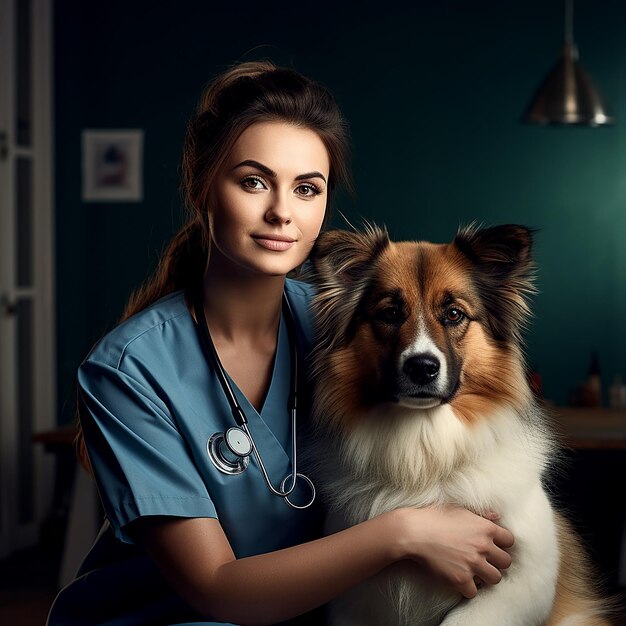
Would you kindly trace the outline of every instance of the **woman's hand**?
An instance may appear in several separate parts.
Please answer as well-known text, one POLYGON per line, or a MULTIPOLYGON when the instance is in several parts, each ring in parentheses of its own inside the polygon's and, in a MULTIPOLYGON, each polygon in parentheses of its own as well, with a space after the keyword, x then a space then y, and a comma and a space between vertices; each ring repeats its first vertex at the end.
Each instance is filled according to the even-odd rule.
POLYGON ((419 563, 467 598, 473 598, 477 593, 477 583, 496 584, 503 578, 501 571, 511 565, 511 555, 506 551, 514 545, 514 539, 512 533, 493 522, 499 518, 494 512, 482 517, 460 507, 446 505, 441 507, 427 507, 419 509, 404 508, 390 513, 396 517, 398 545, 402 555, 419 563))

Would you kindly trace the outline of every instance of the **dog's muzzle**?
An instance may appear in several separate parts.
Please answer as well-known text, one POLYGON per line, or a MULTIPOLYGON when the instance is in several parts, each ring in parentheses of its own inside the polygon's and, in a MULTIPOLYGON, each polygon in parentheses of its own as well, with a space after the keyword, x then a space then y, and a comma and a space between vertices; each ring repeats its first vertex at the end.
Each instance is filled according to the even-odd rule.
POLYGON ((431 352, 421 352, 407 357, 402 364, 401 369, 398 373, 395 388, 395 399, 399 404, 408 408, 419 409, 427 409, 436 407, 445 402, 448 395, 446 369, 442 364, 440 358, 431 352))
POLYGON ((436 356, 427 353, 410 357, 404 363, 403 370, 409 377, 412 382, 420 386, 425 386, 435 380, 439 374, 440 368, 440 361, 436 356))

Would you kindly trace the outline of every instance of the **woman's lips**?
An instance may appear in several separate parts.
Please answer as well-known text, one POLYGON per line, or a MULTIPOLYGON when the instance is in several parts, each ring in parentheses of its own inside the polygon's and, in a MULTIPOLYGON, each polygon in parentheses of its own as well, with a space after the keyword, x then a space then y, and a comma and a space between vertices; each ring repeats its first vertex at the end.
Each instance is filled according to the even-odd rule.
POLYGON ((254 236, 253 238, 258 245, 269 250, 276 251, 283 251, 287 250, 292 247, 295 242, 294 240, 278 238, 271 238, 260 236, 254 236))

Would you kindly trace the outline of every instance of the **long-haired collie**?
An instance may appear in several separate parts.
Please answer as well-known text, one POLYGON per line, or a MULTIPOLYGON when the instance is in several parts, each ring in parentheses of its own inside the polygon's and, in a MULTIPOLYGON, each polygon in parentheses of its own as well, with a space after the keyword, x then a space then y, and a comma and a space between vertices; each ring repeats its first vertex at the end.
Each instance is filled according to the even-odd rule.
POLYGON ((607 605, 594 589, 594 577, 579 542, 564 517, 553 508, 543 483, 556 451, 544 411, 528 385, 523 356, 522 331, 530 314, 528 297, 534 292, 530 229, 515 224, 481 229, 473 225, 460 230, 451 243, 391 242, 385 230, 369 225, 364 232, 330 231, 321 235, 313 249, 311 277, 318 291, 313 306, 319 336, 312 363, 315 382, 314 424, 318 431, 315 472, 328 506, 328 533, 399 507, 457 504, 481 515, 494 510, 514 536, 513 562, 498 585, 484 587, 469 601, 407 562, 395 564, 331 604, 331 624, 338 626, 446 625, 451 626, 608 625, 607 605))

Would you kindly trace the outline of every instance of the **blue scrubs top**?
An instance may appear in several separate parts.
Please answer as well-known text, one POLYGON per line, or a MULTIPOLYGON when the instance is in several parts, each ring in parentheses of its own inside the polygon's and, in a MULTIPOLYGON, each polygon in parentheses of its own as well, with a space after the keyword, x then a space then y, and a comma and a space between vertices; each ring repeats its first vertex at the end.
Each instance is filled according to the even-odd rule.
MULTIPOLYGON (((116 327, 98 342, 78 369, 82 427, 107 521, 74 580, 58 594, 49 616, 48 626, 105 624, 109 626, 196 624, 216 624, 197 615, 171 588, 142 549, 126 533, 127 524, 142 516, 211 517, 219 520, 237 558, 273 551, 321 536, 321 511, 317 503, 305 510, 294 510, 281 498, 270 493, 253 456, 246 471, 238 475, 225 475, 216 469, 207 455, 207 442, 213 434, 235 426, 230 407, 212 366, 202 351, 199 334, 180 290, 164 297, 116 327)), ((288 404, 291 376, 291 353, 285 320, 281 317, 273 375, 262 410, 258 413, 234 383, 230 381, 249 420, 249 426, 273 484, 277 486, 291 470, 291 425, 288 404)), ((294 314, 302 385, 307 374, 302 375, 313 332, 309 304, 313 289, 307 284, 287 279, 285 290, 294 314)), ((288 623, 321 623, 318 613, 288 623)), ((308 496, 304 489, 291 500, 304 502, 308 496)), ((307 416, 299 409, 299 427, 307 416)))

